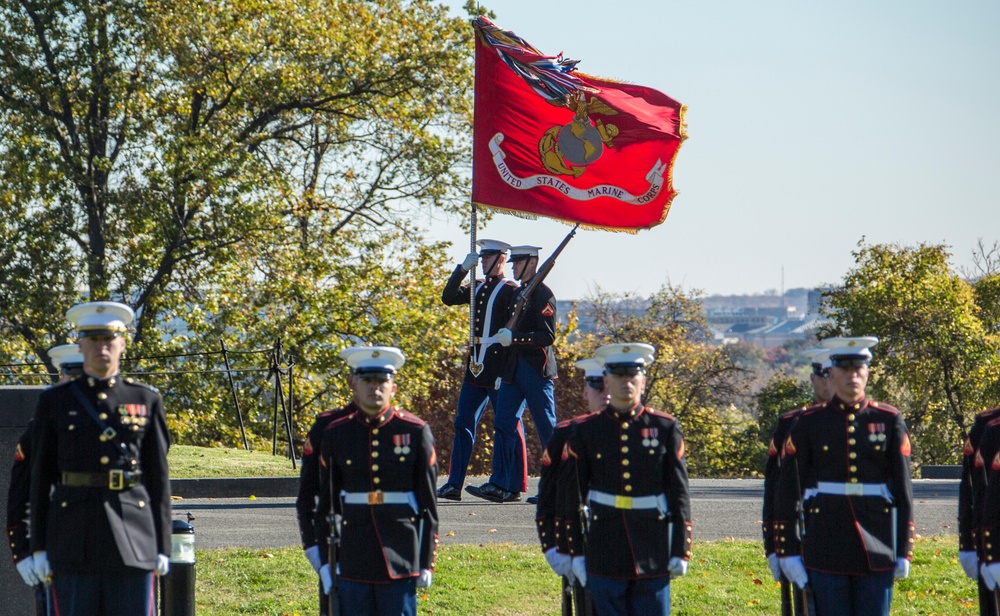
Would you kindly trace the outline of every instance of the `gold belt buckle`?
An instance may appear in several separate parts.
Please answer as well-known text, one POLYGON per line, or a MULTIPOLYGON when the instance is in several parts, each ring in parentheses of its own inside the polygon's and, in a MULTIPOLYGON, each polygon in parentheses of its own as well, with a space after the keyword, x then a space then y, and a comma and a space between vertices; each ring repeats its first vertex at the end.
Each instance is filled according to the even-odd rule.
POLYGON ((630 496, 615 495, 615 508, 631 510, 633 507, 633 498, 630 496))
POLYGON ((384 493, 380 490, 372 492, 368 492, 368 505, 379 505, 384 504, 384 493))
POLYGON ((845 495, 850 496, 863 496, 864 492, 863 484, 845 484, 845 495))
POLYGON ((120 490, 124 489, 124 471, 120 469, 114 469, 109 471, 109 490, 120 490))

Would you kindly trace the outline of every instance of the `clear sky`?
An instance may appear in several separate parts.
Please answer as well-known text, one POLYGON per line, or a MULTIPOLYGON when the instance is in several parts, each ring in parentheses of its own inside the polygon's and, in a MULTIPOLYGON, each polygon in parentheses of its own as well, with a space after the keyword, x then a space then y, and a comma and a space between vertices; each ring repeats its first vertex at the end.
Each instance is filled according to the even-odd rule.
MULTIPOLYGON (((688 136, 674 167, 674 186, 679 193, 664 224, 636 235, 579 230, 547 281, 559 299, 579 299, 598 286, 608 291, 649 294, 668 281, 711 294, 750 294, 772 289, 786 289, 838 282, 853 264, 852 250, 862 238, 871 243, 945 243, 951 247, 955 266, 967 266, 978 239, 991 246, 1000 236, 1000 0, 838 0, 834 2, 758 0, 635 0, 555 2, 546 0, 498 0, 484 5, 496 12, 496 24, 519 34, 544 53, 578 59, 581 72, 655 87, 687 105, 688 136)), ((564 224, 496 214, 478 236, 553 248, 571 228, 564 224)), ((468 219, 430 223, 431 237, 453 241, 452 254, 457 263, 468 251, 468 219)))

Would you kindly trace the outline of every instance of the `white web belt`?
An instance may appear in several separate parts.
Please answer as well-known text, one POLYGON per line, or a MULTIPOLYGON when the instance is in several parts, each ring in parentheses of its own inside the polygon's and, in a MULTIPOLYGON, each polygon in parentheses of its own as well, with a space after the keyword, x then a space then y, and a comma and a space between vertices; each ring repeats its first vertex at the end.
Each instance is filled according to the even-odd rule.
POLYGON ((417 501, 413 492, 390 491, 358 492, 351 492, 341 491, 341 497, 343 504, 362 505, 401 504, 410 506, 414 512, 418 511, 417 501))
POLYGON ((590 490, 588 494, 588 501, 605 506, 628 510, 637 509, 656 509, 665 514, 668 512, 668 505, 664 494, 637 497, 617 495, 594 490, 590 490))
POLYGON ((817 483, 817 487, 813 488, 807 488, 803 495, 803 500, 807 500, 819 494, 823 494, 841 496, 880 496, 888 501, 892 502, 892 495, 886 484, 845 483, 829 482, 822 481, 817 483))

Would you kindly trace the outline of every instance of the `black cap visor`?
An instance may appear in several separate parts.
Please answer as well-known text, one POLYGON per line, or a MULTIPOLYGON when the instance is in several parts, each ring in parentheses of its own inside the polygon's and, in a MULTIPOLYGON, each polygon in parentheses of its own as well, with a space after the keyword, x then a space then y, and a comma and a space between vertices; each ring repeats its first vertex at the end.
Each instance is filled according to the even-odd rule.
POLYGON ((831 356, 830 361, 833 366, 846 369, 860 368, 860 367, 869 365, 870 359, 866 357, 854 355, 856 356, 831 356))
POLYGON ((365 379, 369 379, 381 381, 388 381, 396 374, 383 368, 372 368, 368 367, 366 368, 356 368, 353 373, 354 375, 365 379))
POLYGON ((635 376, 643 371, 643 367, 641 364, 633 363, 617 363, 613 364, 605 364, 605 371, 610 374, 617 376, 635 376))

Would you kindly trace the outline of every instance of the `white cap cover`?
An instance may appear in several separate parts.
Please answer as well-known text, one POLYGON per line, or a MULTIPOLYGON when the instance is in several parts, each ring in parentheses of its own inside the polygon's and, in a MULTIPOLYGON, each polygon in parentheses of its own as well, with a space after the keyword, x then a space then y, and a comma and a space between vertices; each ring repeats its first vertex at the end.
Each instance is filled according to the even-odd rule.
POLYGON ((106 301, 100 301, 81 304, 70 308, 66 314, 66 319, 77 331, 80 336, 103 334, 117 335, 125 332, 134 319, 134 311, 128 306, 122 303, 106 301))
POLYGON ((67 344, 54 347, 48 350, 48 354, 54 366, 58 371, 63 365, 72 364, 84 364, 84 358, 77 344, 67 344))
POLYGON ((595 353, 597 359, 605 365, 614 364, 633 364, 645 366, 651 364, 655 356, 655 348, 651 345, 643 343, 623 343, 601 346, 595 353))
POLYGON ((501 241, 489 239, 481 239, 476 242, 480 249, 480 254, 488 252, 501 252, 506 253, 511 249, 510 245, 501 241))
POLYGON ((399 349, 394 347, 374 346, 358 346, 345 349, 340 354, 341 358, 345 360, 355 374, 372 373, 384 373, 393 374, 405 363, 405 357, 399 349))
POLYGON ((576 362, 576 367, 585 371, 585 378, 599 378, 603 377, 604 369, 604 363, 595 358, 588 358, 576 362))

